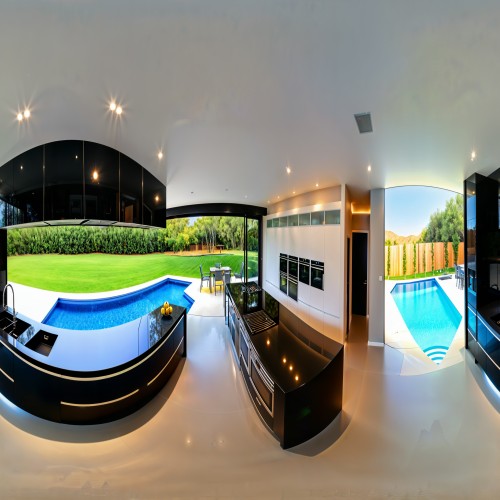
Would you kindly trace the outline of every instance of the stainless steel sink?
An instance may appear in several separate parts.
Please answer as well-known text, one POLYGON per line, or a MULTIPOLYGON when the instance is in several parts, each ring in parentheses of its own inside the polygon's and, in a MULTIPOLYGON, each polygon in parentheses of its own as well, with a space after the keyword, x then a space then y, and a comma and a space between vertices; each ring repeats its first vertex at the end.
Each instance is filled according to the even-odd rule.
POLYGON ((1 310, 0 313, 0 330, 16 339, 32 325, 30 325, 17 317, 15 323, 12 314, 5 310, 1 310))

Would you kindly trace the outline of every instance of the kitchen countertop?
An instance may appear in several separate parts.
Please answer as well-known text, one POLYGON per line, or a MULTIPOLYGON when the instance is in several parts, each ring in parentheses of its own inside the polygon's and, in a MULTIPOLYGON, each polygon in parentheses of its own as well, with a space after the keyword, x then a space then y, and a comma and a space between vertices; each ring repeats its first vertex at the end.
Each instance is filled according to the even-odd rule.
MULTIPOLYGON (((291 391, 310 381, 331 363, 331 359, 321 354, 307 345, 297 336, 301 332, 292 332, 282 322, 275 326, 258 334, 250 335, 250 339, 257 352, 262 363, 273 379, 285 393, 291 391)), ((243 319, 246 314, 267 308, 271 313, 276 306, 264 290, 247 295, 242 289, 242 284, 237 283, 229 285, 228 290, 243 319)), ((329 351, 333 357, 340 352, 343 346, 332 339, 329 343, 329 351)))
POLYGON ((45 365, 60 369, 83 372, 88 371, 106 370, 129 362, 143 354, 170 332, 172 327, 184 312, 186 308, 179 306, 173 305, 173 312, 170 318, 164 319, 160 313, 161 306, 148 314, 128 323, 109 328, 97 330, 71 330, 58 328, 33 321, 21 314, 17 316, 32 326, 16 339, 10 335, 1 332, 0 339, 4 342, 16 347, 19 351, 31 358, 45 365), (48 356, 42 355, 25 345, 41 330, 58 336, 48 356))

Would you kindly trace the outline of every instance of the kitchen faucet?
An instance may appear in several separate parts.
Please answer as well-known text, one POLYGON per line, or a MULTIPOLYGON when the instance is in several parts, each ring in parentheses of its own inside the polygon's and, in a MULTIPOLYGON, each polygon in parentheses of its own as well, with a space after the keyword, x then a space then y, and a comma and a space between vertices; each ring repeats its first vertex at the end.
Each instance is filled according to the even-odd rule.
POLYGON ((8 303, 7 305, 8 299, 6 303, 6 294, 9 287, 12 291, 12 301, 13 299, 12 314, 13 318, 12 322, 12 326, 15 326, 16 322, 15 300, 15 299, 13 286, 9 283, 7 283, 4 288, 3 291, 3 310, 7 312, 8 303))

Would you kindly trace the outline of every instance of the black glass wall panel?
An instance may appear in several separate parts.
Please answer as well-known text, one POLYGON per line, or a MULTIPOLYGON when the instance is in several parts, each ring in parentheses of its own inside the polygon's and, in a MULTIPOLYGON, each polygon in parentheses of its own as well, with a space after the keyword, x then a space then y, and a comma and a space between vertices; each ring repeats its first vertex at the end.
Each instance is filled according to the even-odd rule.
POLYGON ((119 221, 119 152, 103 145, 86 141, 84 143, 84 168, 85 190, 84 218, 91 219, 119 221))
POLYGON ((45 169, 45 203, 44 220, 84 219, 83 194, 83 141, 59 141, 44 145, 45 157, 44 161, 45 169))
POLYGON ((142 224, 142 167, 136 162, 125 155, 120 154, 120 222, 142 224))
POLYGON ((166 191, 165 186, 148 171, 144 169, 143 172, 143 224, 158 226, 165 225, 166 209, 166 191))
POLYGON ((0 167, 0 227, 45 221, 61 221, 61 224, 79 223, 83 220, 99 220, 151 225, 165 228, 166 210, 166 190, 165 185, 132 159, 109 147, 92 142, 69 140, 49 143, 24 152, 0 167))

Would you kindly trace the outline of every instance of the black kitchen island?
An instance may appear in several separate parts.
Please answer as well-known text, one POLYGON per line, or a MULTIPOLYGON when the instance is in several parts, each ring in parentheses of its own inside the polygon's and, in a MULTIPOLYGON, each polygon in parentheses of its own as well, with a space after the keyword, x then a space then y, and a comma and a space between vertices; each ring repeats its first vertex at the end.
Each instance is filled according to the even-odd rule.
POLYGON ((17 320, 13 328, 10 313, 3 312, 0 319, 0 392, 13 403, 29 413, 52 421, 73 424, 92 424, 112 421, 136 411, 157 394, 170 378, 181 360, 187 353, 186 337, 187 331, 186 308, 173 305, 172 315, 163 318, 159 308, 138 319, 116 327, 99 330, 74 331, 41 325, 26 318, 17 320))
POLYGON ((285 449, 302 443, 319 433, 332 422, 342 409, 343 377, 343 346, 312 329, 280 304, 269 294, 253 283, 234 283, 226 286, 226 316, 237 359, 253 404, 264 423, 285 449))

